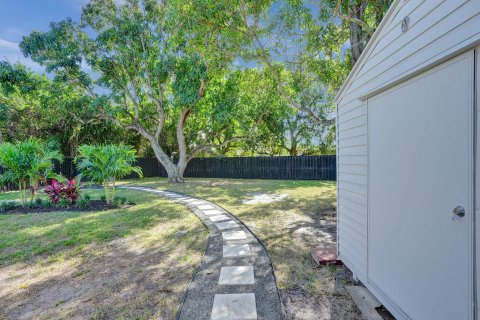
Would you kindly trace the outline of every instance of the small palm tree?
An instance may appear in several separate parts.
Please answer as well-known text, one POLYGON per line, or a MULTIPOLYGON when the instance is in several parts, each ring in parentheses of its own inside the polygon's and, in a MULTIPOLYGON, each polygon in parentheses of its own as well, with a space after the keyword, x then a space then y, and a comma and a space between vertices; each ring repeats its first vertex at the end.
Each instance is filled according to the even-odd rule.
POLYGON ((109 145, 99 146, 83 145, 78 148, 78 155, 75 160, 78 169, 84 177, 96 183, 103 185, 107 203, 111 203, 115 196, 115 181, 122 178, 133 172, 137 173, 141 178, 143 175, 140 167, 133 165, 137 158, 133 147, 122 145, 109 145))
POLYGON ((58 175, 53 172, 53 160, 63 161, 63 157, 59 151, 50 149, 46 144, 37 139, 32 138, 25 141, 13 143, 4 143, 0 144, 0 166, 4 168, 5 172, 0 176, 0 180, 7 182, 11 182, 18 186, 21 196, 22 206, 25 206, 27 198, 27 191, 29 188, 31 192, 30 201, 33 201, 36 190, 41 183, 46 181, 47 178, 58 178, 58 175))

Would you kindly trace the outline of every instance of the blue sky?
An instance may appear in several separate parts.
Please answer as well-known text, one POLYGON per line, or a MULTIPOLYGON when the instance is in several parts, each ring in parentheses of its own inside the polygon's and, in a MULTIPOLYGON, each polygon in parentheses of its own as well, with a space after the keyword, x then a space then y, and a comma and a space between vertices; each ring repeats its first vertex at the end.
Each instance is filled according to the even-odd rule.
POLYGON ((18 43, 22 40, 22 36, 27 35, 33 30, 46 31, 49 29, 49 23, 53 21, 59 21, 69 17, 77 21, 79 20, 82 6, 88 2, 88 0, 0 0, 0 60, 7 60, 12 63, 16 62, 20 62, 28 66, 37 72, 41 72, 42 68, 30 60, 25 58, 18 47, 18 43))

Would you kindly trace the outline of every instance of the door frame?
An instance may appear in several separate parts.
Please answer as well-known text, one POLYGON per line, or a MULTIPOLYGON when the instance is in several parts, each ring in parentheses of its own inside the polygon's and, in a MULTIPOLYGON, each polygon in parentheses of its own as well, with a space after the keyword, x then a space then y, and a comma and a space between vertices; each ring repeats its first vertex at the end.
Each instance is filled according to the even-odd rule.
MULTIPOLYGON (((429 72, 444 64, 470 52, 473 56, 473 63, 472 100, 473 104, 472 109, 472 130, 473 136, 471 154, 472 167, 471 192, 472 205, 470 235, 470 255, 468 258, 471 272, 468 276, 472 281, 470 296, 472 297, 471 304, 471 319, 476 320, 480 320, 480 237, 477 236, 476 229, 480 230, 480 219, 477 219, 477 214, 480 218, 480 207, 476 208, 480 203, 480 187, 477 188, 477 181, 480 181, 480 161, 480 129, 479 129, 480 117, 480 46, 475 48, 469 47, 446 60, 436 64, 432 64, 431 68, 424 70, 418 74, 412 74, 411 77, 407 77, 400 83, 392 87, 393 88, 402 83, 408 83, 409 81, 429 72)), ((367 215, 367 234, 366 285, 375 295, 382 297, 382 301, 388 309, 390 309, 403 319, 412 319, 409 315, 377 285, 370 279, 369 270, 370 224, 371 219, 370 206, 370 197, 371 193, 370 186, 370 125, 369 121, 371 110, 369 106, 369 98, 375 97, 376 95, 364 99, 367 111, 367 215)))

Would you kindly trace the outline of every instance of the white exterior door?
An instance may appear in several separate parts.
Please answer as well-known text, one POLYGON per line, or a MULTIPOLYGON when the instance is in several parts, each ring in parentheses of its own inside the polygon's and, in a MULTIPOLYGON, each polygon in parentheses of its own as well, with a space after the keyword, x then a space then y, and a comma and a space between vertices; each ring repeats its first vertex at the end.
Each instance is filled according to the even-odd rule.
POLYGON ((474 52, 470 51, 431 70, 368 100, 369 150, 368 282, 403 311, 405 318, 426 320, 431 319, 473 319, 473 250, 474 100, 474 52), (455 207, 459 215, 452 214, 455 207), (466 214, 461 217, 462 208, 466 214))

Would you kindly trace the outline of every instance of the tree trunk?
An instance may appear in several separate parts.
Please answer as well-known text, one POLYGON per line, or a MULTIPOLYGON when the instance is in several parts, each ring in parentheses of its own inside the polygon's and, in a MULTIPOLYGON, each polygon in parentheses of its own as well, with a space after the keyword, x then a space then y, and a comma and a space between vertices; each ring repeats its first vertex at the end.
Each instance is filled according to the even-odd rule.
MULTIPOLYGON (((365 47, 369 39, 368 35, 363 29, 360 25, 352 21, 350 23, 350 38, 351 50, 353 61, 352 60, 353 66, 357 62, 365 47)), ((359 20, 363 20, 364 8, 362 2, 358 0, 353 4, 351 16, 359 20)))
MULTIPOLYGON (((153 137, 149 137, 149 141, 157 159, 162 165, 165 169, 167 173, 168 179, 169 182, 176 183, 184 182, 183 175, 185 168, 181 170, 181 166, 174 163, 170 158, 162 149, 160 145, 157 140, 153 137)), ((186 164, 183 166, 186 167, 186 164)))

